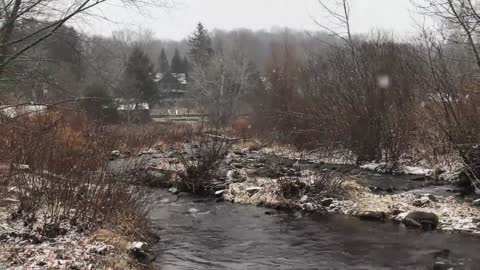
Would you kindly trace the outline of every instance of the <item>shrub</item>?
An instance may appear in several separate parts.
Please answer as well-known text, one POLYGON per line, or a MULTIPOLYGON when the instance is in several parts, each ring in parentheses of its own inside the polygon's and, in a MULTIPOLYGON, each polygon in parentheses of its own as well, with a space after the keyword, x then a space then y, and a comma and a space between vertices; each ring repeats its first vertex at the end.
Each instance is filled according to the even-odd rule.
POLYGON ((297 177, 283 177, 279 179, 278 178, 279 190, 280 195, 287 199, 298 199, 306 193, 307 187, 306 183, 299 178, 297 177))
POLYGON ((63 125, 43 119, 42 121, 27 122, 6 126, 0 134, 2 162, 9 165, 8 181, 3 188, 10 186, 17 190, 20 203, 14 217, 23 219, 28 226, 37 227, 40 233, 51 236, 61 232, 60 228, 62 224, 69 223, 87 229, 93 229, 100 226, 115 226, 127 220, 144 220, 146 194, 141 186, 132 185, 134 179, 128 176, 125 171, 145 166, 142 162, 125 162, 120 166, 112 167, 108 160, 110 153, 118 144, 124 142, 119 141, 103 128, 93 126, 79 131, 75 131, 63 125))
POLYGON ((311 184, 308 188, 308 193, 314 196, 341 196, 344 192, 343 185, 345 181, 345 177, 341 174, 336 172, 330 172, 326 173, 318 173, 313 175, 308 178, 311 184))
POLYGON ((197 142, 190 145, 190 149, 180 156, 180 161, 183 166, 184 171, 179 174, 181 181, 178 185, 181 190, 194 193, 208 193, 213 191, 213 187, 212 183, 216 175, 218 169, 228 152, 230 146, 229 142, 219 138, 209 137, 203 136, 197 142))
POLYGON ((328 172, 330 173, 315 173, 314 175, 306 177, 283 177, 278 180, 279 188, 279 195, 280 195, 289 200, 299 200, 304 194, 313 197, 338 196, 343 195, 343 190, 342 186, 345 179, 340 173, 328 172))

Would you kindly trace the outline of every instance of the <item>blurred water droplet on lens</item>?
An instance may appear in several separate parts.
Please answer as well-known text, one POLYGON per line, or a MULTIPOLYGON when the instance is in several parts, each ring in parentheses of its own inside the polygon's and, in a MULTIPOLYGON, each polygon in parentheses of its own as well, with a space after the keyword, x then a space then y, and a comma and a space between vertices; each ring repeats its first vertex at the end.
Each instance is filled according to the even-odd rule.
POLYGON ((381 75, 377 77, 377 83, 378 87, 383 88, 388 88, 390 85, 390 77, 387 75, 381 75))

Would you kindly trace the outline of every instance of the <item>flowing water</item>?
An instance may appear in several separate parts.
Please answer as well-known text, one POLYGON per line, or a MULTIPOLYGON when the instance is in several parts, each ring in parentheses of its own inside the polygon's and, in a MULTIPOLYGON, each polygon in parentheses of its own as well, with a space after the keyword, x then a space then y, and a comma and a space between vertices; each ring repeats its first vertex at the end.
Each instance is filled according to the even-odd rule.
MULTIPOLYGON (((254 270, 269 269, 432 269, 435 262, 443 261, 452 264, 454 269, 480 269, 480 240, 472 236, 434 232, 426 233, 406 229, 402 226, 389 223, 364 222, 354 218, 335 216, 304 215, 298 212, 289 213, 273 211, 256 207, 236 205, 229 203, 217 203, 213 200, 191 197, 183 195, 178 198, 164 191, 156 191, 151 217, 159 232, 161 239, 157 246, 159 254, 156 263, 157 268, 165 270, 178 269, 250 269, 254 270)), ((450 269, 447 267, 434 269, 450 269)))

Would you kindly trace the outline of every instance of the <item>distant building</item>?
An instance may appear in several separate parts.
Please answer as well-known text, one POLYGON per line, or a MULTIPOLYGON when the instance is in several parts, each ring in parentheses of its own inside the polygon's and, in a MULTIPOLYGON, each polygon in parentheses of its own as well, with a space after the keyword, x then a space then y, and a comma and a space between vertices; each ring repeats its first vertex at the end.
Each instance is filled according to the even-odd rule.
POLYGON ((47 106, 45 105, 24 104, 20 105, 4 105, 0 106, 0 115, 1 117, 5 117, 13 119, 19 117, 28 117, 40 114, 46 113, 47 111, 47 106))
MULTIPOLYGON (((114 100, 113 115, 110 115, 110 121, 119 122, 127 122, 140 123, 147 122, 151 120, 150 113, 150 104, 143 102, 137 102, 133 100, 129 100, 118 98, 114 100)), ((109 111, 107 110, 113 109, 109 106, 104 106, 104 110, 109 111)))
POLYGON ((184 73, 158 73, 155 78, 155 82, 157 83, 162 98, 179 98, 183 97, 187 93, 188 85, 188 74, 184 73))

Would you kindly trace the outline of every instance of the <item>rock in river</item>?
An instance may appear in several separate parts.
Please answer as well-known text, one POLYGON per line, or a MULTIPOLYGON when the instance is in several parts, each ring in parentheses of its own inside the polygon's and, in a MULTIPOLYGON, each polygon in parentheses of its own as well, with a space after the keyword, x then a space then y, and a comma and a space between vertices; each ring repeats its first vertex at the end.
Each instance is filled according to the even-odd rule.
POLYGON ((301 205, 302 209, 302 210, 310 212, 312 212, 316 210, 315 206, 311 203, 305 203, 301 205))
POLYGON ((358 216, 360 219, 378 221, 383 221, 387 218, 387 214, 385 212, 381 211, 364 211, 366 212, 359 213, 358 216))
POLYGON ((143 264, 148 264, 155 260, 155 256, 151 253, 150 249, 147 243, 143 242, 133 242, 128 248, 133 257, 143 264))
POLYGON ((175 187, 173 187, 168 190, 168 191, 173 194, 178 194, 179 192, 179 190, 175 187))
POLYGON ((404 224, 408 227, 413 227, 422 228, 425 230, 431 230, 436 229, 437 225, 438 227, 439 220, 438 216, 436 214, 428 212, 417 211, 413 211, 408 214, 403 221, 404 224))

